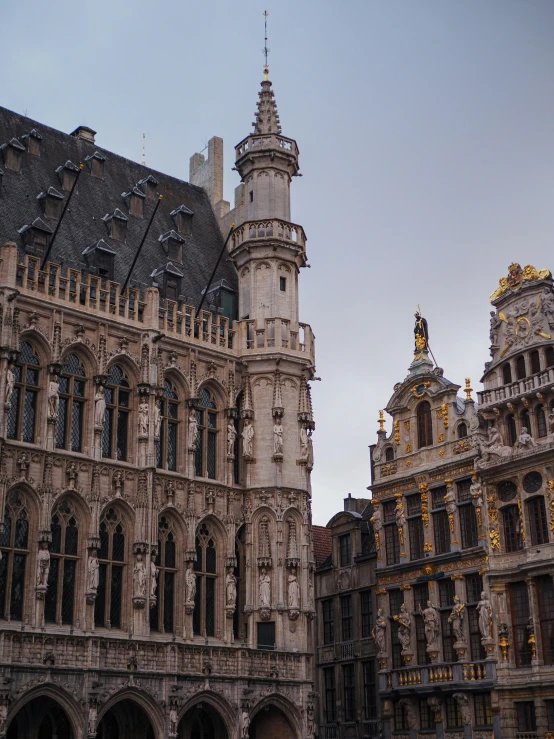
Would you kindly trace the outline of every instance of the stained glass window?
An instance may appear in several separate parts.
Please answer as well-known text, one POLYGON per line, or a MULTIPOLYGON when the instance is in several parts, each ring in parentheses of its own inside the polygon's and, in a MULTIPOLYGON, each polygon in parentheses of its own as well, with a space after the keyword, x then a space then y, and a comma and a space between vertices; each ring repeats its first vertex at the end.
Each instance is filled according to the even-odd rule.
POLYGON ((106 407, 104 425, 102 437, 102 456, 104 457, 126 461, 128 456, 128 434, 130 410, 130 380, 119 365, 113 365, 104 392, 106 407))
POLYGON ((99 568, 99 583, 95 605, 95 626, 103 626, 107 628, 121 628, 122 620, 122 599, 124 570, 126 558, 124 526, 118 508, 111 507, 104 512, 100 525, 100 548, 98 552, 99 568))
POLYGON ((156 444, 157 467, 166 469, 176 471, 177 465, 178 423, 178 396, 175 388, 167 378, 164 383, 164 396, 159 402, 161 424, 160 429, 160 436, 156 444))
POLYGON ((78 452, 82 452, 83 421, 85 402, 86 373, 76 354, 69 354, 66 359, 61 374, 58 379, 59 385, 59 399, 58 414, 55 433, 56 447, 78 452))
POLYGON ((24 498, 18 491, 14 490, 9 495, 6 506, 4 518, 4 529, 0 536, 0 551, 1 555, 0 564, 0 618, 19 621, 23 619, 25 584, 25 578, 27 567, 27 560, 29 553, 29 521, 24 498))
POLYGON ((217 408, 214 397, 206 387, 201 392, 198 407, 196 411, 198 427, 197 434, 195 462, 195 471, 197 476, 215 479, 217 474, 217 448, 218 426, 218 417, 217 408))
POLYGON ((37 410, 37 401, 39 389, 40 365, 37 353, 29 342, 22 342, 20 354, 18 361, 12 368, 15 381, 10 400, 10 405, 7 415, 7 438, 20 440, 33 443, 35 439, 35 430, 37 410))
POLYGON ((44 618, 47 623, 68 624, 73 625, 75 592, 75 577, 78 558, 78 541, 79 537, 78 520, 73 502, 65 498, 56 506, 51 521, 52 542, 50 548, 50 567, 47 592, 45 598, 44 618))

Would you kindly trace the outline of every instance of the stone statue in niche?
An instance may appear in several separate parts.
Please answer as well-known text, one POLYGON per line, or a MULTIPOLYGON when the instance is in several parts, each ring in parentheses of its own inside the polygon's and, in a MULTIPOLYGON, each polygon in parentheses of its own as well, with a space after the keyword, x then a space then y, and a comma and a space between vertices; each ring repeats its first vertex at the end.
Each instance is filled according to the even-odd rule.
POLYGON ((541 300, 542 308, 543 312, 547 319, 550 328, 554 327, 554 294, 548 290, 544 290, 541 296, 541 300))
POLYGON ((169 714, 169 735, 176 735, 178 728, 178 715, 176 709, 172 707, 169 714))
POLYGON ((417 729, 417 722, 418 724, 417 714, 412 699, 404 698, 399 701, 399 704, 405 708, 407 722, 410 729, 417 729))
POLYGON ((3 702, 0 706, 0 734, 4 733, 6 730, 7 717, 8 713, 8 708, 3 702))
POLYGON ((375 643, 377 647, 378 653, 386 653, 386 636, 387 620, 383 615, 383 611, 379 608, 377 612, 377 618, 372 633, 375 643))
POLYGON ((548 419, 549 431, 551 435, 554 435, 554 406, 550 411, 548 417, 548 419))
POLYGON ((265 568, 262 568, 261 573, 259 579, 259 588, 260 606, 263 608, 270 608, 271 594, 270 595, 271 580, 265 568))
POLYGON ((300 605, 300 590, 296 574, 296 569, 292 568, 290 573, 288 577, 288 602, 289 608, 297 610, 300 605))
POLYGON ((440 617, 439 612, 436 607, 432 605, 431 601, 427 601, 427 607, 423 611, 419 605, 419 609, 425 625, 425 634, 427 642, 427 646, 429 650, 438 649, 438 645, 440 617))
POLYGON ((517 441, 516 446, 519 449, 527 449, 537 446, 536 442, 533 438, 528 432, 528 428, 522 425, 520 434, 517 441))
POLYGON ((96 592, 99 584, 99 562, 97 556, 97 549, 91 549, 87 564, 87 590, 90 592, 96 592))
POLYGON ((197 443, 198 427, 198 423, 196 411, 193 409, 190 410, 188 421, 188 435, 189 449, 193 451, 196 450, 197 443))
POLYGON ((481 592, 481 599, 476 607, 479 614, 479 627, 483 640, 492 637, 493 619, 493 611, 491 602, 488 598, 486 592, 481 592))
POLYGON ((466 694, 460 693, 454 693, 453 697, 458 704, 462 721, 464 725, 469 726, 472 724, 472 712, 470 708, 468 698, 466 694))
POLYGON ((461 603, 459 595, 455 595, 453 608, 449 617, 448 616, 448 621, 452 626, 452 631, 457 642, 464 642, 463 623, 464 612, 465 604, 461 603))
POLYGON ((229 566, 226 578, 226 599, 228 607, 235 607, 237 594, 236 587, 237 580, 233 572, 233 568, 229 566))
POLYGON ((40 547, 37 554, 37 586, 41 588, 46 588, 48 583, 48 578, 50 567, 50 556, 47 542, 44 541, 40 543, 40 547))
POLYGON ((95 703, 92 703, 89 708, 88 723, 88 735, 96 735, 97 717, 97 708, 95 703))
POLYGON ((491 317, 490 322, 490 337, 491 347, 497 347, 499 344, 499 332, 502 322, 494 310, 489 313, 491 317))
POLYGON ((185 599, 186 603, 190 604, 194 604, 196 593, 196 575, 193 568, 193 562, 189 562, 187 566, 185 577, 185 599))
POLYGON ((59 404, 59 379, 57 375, 53 375, 49 383, 48 390, 48 419, 52 420, 57 419, 59 404))
POLYGON ((273 429, 274 449, 274 455, 283 455, 283 427, 280 419, 276 418, 273 429))
POLYGON ((402 651, 409 650, 410 646, 411 622, 411 616, 405 604, 402 604, 399 615, 393 616, 393 618, 398 624, 398 638, 402 645, 402 651))
POLYGON ((135 565, 133 572, 133 593, 135 597, 146 597, 146 569, 142 553, 137 553, 135 565))
POLYGON ((248 712, 243 708, 241 719, 241 739, 249 739, 249 731, 250 721, 248 712))
POLYGON ((306 425, 302 423, 300 430, 300 454, 301 458, 306 459, 308 458, 308 435, 306 425))
POLYGON ((246 419, 241 436, 243 440, 243 457, 253 457, 253 451, 254 427, 250 419, 246 419))
POLYGON ((233 456, 234 454, 235 441, 237 436, 237 432, 234 424, 232 419, 229 420, 227 427, 227 456, 233 456))
POLYGON ((94 399, 95 403, 94 408, 94 424, 95 428, 103 428, 105 420, 106 403, 105 398, 105 392, 104 387, 100 385, 97 389, 95 395, 94 399))
POLYGON ((9 406, 15 385, 15 375, 13 371, 12 365, 8 365, 6 372, 5 397, 5 404, 9 406))
POLYGON ((159 572, 156 566, 155 562, 156 556, 155 552, 152 552, 150 562, 150 573, 151 577, 150 584, 150 595, 151 599, 156 599, 157 579, 159 572))
POLYGON ((149 420, 149 409, 147 401, 144 397, 139 404, 138 413, 138 418, 139 436, 148 436, 149 420))
POLYGON ((154 406, 153 420, 154 426, 154 433, 155 439, 159 439, 160 435, 161 423, 161 411, 159 403, 155 401, 154 406))

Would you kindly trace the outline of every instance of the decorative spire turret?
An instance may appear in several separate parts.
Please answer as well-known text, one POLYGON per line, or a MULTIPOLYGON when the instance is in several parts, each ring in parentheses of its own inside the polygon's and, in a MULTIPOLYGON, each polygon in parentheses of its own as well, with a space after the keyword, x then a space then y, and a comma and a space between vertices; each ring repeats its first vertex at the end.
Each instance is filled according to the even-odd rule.
MULTIPOLYGON (((281 127, 274 94, 272 87, 272 83, 266 78, 261 84, 261 90, 258 94, 259 98, 257 105, 257 110, 255 120, 253 124, 255 134, 281 134, 282 130, 281 127)), ((264 70, 264 75, 269 74, 266 66, 264 70)))

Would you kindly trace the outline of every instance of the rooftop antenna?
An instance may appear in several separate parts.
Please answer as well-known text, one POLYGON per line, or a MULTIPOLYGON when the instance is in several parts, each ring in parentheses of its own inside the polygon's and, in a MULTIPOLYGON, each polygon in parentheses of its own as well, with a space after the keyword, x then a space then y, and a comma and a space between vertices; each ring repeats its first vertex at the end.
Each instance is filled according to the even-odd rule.
POLYGON ((145 133, 143 133, 142 138, 142 165, 144 166, 146 165, 145 156, 145 141, 146 137, 145 133))
POLYGON ((269 14, 266 9, 263 14, 264 16, 264 48, 262 52, 265 58, 264 71, 264 80, 267 81, 269 73, 268 60, 268 55, 270 51, 267 45, 268 38, 267 35, 267 19, 269 14))

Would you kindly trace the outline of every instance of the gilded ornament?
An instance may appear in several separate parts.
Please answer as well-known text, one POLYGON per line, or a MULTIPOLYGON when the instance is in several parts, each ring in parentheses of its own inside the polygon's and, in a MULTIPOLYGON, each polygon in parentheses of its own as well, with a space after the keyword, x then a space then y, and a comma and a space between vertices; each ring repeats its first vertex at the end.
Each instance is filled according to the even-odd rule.
POLYGON ((395 442, 398 446, 400 443, 400 422, 398 421, 394 421, 394 436, 395 442))
POLYGON ((553 532, 554 532, 554 499, 552 500, 551 500, 549 508, 550 512, 550 527, 553 532))
POLYGON ((500 550, 500 541, 499 532, 495 529, 491 528, 489 533, 491 545, 491 550, 500 550))
POLYGON ((455 529, 454 513, 449 513, 448 516, 450 528, 451 533, 454 533, 455 529))
POLYGON ((465 387, 466 401, 471 401, 471 395, 472 391, 470 378, 465 378, 465 387))
POLYGON ((384 412, 383 410, 379 410, 379 417, 378 421, 379 425, 379 430, 380 432, 385 431, 384 426, 385 421, 384 416, 384 412))
POLYGON ((500 278, 498 288, 494 291, 490 297, 490 301, 493 302, 506 293, 510 289, 516 292, 520 289, 522 283, 526 281, 530 282, 549 278, 551 275, 549 270, 537 270, 530 265, 526 265, 522 270, 518 263, 512 263, 508 269, 508 276, 500 278))
POLYGON ((412 448, 411 444, 408 443, 406 447, 406 454, 408 454, 412 452, 412 448))
POLYGON ((445 454, 445 450, 443 449, 442 448, 439 452, 439 456, 443 457, 445 454))
POLYGON ((408 431, 410 430, 410 420, 406 420, 408 421, 404 421, 404 426, 407 432, 408 431))
POLYGON ((522 507, 522 503, 520 499, 518 499, 517 504, 520 523, 520 532, 523 545, 525 547, 526 538, 524 528, 524 520, 522 507))
POLYGON ((432 552, 432 546, 430 542, 426 542, 424 545, 424 552, 428 553, 431 552, 432 552))
POLYGON ((426 390, 430 387, 430 381, 425 381, 417 385, 411 388, 410 387, 410 392, 417 398, 421 398, 425 394, 426 390))
POLYGON ((441 433, 438 438, 438 442, 440 443, 444 442, 444 433, 441 433))

